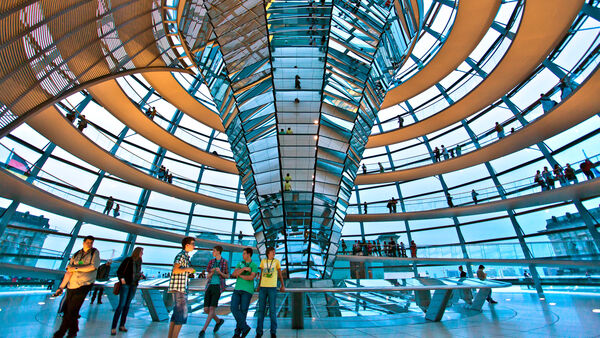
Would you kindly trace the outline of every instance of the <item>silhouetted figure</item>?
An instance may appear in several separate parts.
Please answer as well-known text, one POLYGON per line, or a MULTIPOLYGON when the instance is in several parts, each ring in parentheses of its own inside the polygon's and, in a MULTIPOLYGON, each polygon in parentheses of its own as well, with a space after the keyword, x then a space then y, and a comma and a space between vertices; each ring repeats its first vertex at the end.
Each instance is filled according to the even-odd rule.
POLYGON ((81 115, 78 122, 78 130, 82 132, 87 126, 88 125, 87 118, 86 120, 85 115, 81 115))
POLYGON ((72 123, 75 121, 76 115, 76 111, 73 110, 71 111, 70 112, 66 114, 66 118, 72 123))
POLYGON ((363 174, 367 174, 367 169, 365 164, 363 162, 362 167, 363 174))
POLYGON ((112 196, 111 196, 107 199, 106 203, 105 208, 103 212, 103 214, 105 214, 109 215, 114 203, 114 200, 112 196))
POLYGON ((416 244, 413 239, 410 243, 410 247, 411 255, 412 258, 416 258, 417 256, 417 248, 416 244))
POLYGON ((380 173, 384 173, 384 171, 385 171, 383 166, 382 166, 381 162, 378 162, 379 170, 380 173))
POLYGON ((538 184, 541 188, 541 191, 543 191, 547 190, 547 186, 539 170, 538 169, 534 177, 534 182, 538 184))
POLYGON ((396 205, 397 201, 393 197, 388 201, 387 208, 388 208, 390 213, 396 213, 396 205))
POLYGON ((397 118, 398 118, 398 122, 399 128, 403 128, 403 127, 404 120, 401 115, 398 115, 397 118))
POLYGON ((295 77, 295 89, 301 89, 300 77, 301 76, 297 75, 295 77))
POLYGON ((476 204, 478 203, 478 199, 477 197, 479 194, 473 189, 472 188, 471 194, 473 202, 476 204))
POLYGON ((497 122, 495 122, 494 130, 497 132, 499 140, 505 137, 503 126, 501 125, 497 122))
POLYGON ((117 218, 120 214, 120 206, 117 202, 115 209, 113 211, 113 217, 117 218))
POLYGON ((572 181, 576 183, 578 183, 577 176, 576 178, 575 170, 571 167, 569 163, 567 163, 565 168, 564 171, 564 175, 567 182, 571 182, 572 181))
POLYGON ((367 211, 367 204, 366 200, 363 204, 364 211, 364 215, 365 214, 369 213, 367 211))
POLYGON ((434 152, 434 162, 439 162, 440 160, 440 151, 438 147, 435 147, 434 152))
POLYGON ((579 165, 581 170, 585 175, 588 180, 596 178, 592 170, 593 166, 593 163, 588 159, 587 159, 579 165))
POLYGON ((448 193, 444 194, 446 195, 446 199, 449 207, 454 207, 453 201, 452 200, 452 196, 448 193))
POLYGON ((553 172, 555 179, 559 181, 563 185, 567 183, 566 182, 564 175, 564 171, 563 171, 562 167, 559 166, 559 164, 555 164, 554 169, 553 167, 553 172))

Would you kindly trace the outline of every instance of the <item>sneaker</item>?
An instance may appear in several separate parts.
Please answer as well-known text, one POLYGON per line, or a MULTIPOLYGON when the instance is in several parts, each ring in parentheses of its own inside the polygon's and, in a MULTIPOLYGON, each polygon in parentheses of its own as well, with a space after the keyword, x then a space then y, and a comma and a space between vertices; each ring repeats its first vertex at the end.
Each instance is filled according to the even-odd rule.
POLYGON ((489 303, 493 304, 497 304, 498 302, 492 299, 492 300, 489 301, 489 303))
POLYGON ((218 331, 223 324, 224 323, 224 319, 221 318, 221 319, 215 326, 213 331, 216 332, 218 331))
POLYGON ((262 336, 262 334, 257 333, 256 336, 256 338, 261 338, 262 336))
POLYGON ((243 337, 242 338, 247 336, 251 330, 251 328, 249 327, 246 328, 248 329, 242 330, 241 336, 239 337, 243 337))
POLYGON ((100 300, 98 300, 97 304, 102 304, 102 301, 100 300))
POLYGON ((276 336, 277 338, 276 333, 271 333, 271 338, 276 338, 276 336))
POLYGON ((197 336, 200 338, 205 336, 205 331, 200 331, 199 335, 197 336))

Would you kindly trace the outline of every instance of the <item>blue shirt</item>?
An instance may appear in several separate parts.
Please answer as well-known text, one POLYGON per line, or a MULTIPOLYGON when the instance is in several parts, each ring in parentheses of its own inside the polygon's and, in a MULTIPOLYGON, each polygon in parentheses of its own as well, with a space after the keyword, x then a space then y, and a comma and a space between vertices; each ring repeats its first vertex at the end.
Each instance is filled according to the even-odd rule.
MULTIPOLYGON (((220 279, 221 279, 220 275, 216 274, 218 273, 216 271, 212 276, 210 282, 210 284, 215 284, 219 285, 220 283, 220 279)), ((218 261, 217 260, 213 266, 216 267, 220 267, 221 260, 218 261)))

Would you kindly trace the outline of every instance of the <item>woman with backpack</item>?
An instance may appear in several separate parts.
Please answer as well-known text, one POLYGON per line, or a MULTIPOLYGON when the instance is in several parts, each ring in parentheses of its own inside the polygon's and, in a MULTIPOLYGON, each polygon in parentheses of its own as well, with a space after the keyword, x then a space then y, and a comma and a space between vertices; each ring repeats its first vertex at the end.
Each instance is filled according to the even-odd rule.
POLYGON ((117 332, 116 328, 120 317, 119 331, 126 332, 125 324, 130 304, 135 294, 139 281, 142 276, 141 272, 143 248, 139 247, 136 247, 131 256, 124 259, 117 271, 117 275, 120 284, 119 293, 119 303, 115 311, 113 318, 111 330, 111 335, 115 336, 117 332))

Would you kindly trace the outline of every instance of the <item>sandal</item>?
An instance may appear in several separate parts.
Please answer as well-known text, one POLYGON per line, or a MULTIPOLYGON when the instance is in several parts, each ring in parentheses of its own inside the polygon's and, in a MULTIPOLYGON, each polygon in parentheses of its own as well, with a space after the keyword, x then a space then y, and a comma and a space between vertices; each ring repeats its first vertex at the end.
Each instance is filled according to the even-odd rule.
POLYGON ((115 329, 111 329, 111 336, 115 336, 117 334, 117 330, 115 329))
POLYGON ((119 331, 125 332, 129 331, 123 326, 121 326, 120 328, 119 326, 119 331))

